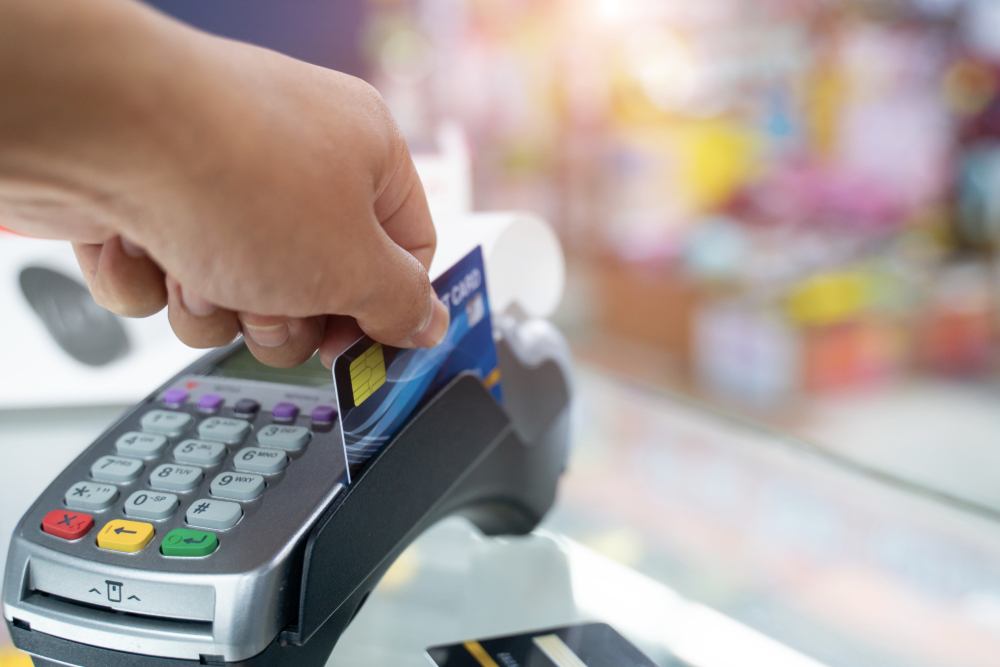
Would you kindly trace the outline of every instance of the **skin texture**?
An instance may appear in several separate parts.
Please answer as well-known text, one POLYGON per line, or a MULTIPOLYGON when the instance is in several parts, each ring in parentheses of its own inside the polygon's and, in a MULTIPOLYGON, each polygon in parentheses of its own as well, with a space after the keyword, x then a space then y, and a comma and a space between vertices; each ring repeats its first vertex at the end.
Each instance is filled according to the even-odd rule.
POLYGON ((241 331, 258 359, 273 366, 297 366, 319 349, 326 365, 363 331, 390 346, 433 346, 442 340, 448 325, 448 311, 434 296, 427 273, 437 242, 426 199, 402 135, 376 90, 358 79, 301 62, 270 51, 199 32, 138 3, 125 0, 0 0, 0 183, 0 225, 22 234, 72 241, 90 290, 99 304, 123 316, 144 317, 167 307, 171 325, 181 341, 198 348, 227 344, 241 331))

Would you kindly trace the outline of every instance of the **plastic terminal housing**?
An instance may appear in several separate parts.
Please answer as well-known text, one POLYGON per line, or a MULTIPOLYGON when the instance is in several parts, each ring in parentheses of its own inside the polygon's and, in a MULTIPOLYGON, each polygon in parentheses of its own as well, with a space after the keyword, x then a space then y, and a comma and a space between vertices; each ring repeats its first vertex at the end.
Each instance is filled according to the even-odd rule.
POLYGON ((566 465, 569 442, 571 390, 568 366, 569 353, 563 338, 547 323, 531 333, 531 322, 507 323, 497 345, 506 409, 498 404, 474 374, 461 374, 432 399, 393 440, 367 462, 358 477, 336 498, 313 528, 302 550, 300 575, 287 585, 298 592, 297 623, 284 629, 263 653, 239 662, 219 662, 216 656, 204 656, 197 662, 106 650, 31 631, 14 623, 7 624, 17 647, 32 654, 36 665, 78 665, 84 667, 184 667, 202 664, 229 665, 233 667, 320 667, 325 664, 338 639, 391 564, 408 545, 434 523, 454 513, 466 517, 487 535, 528 533, 537 526, 554 502, 558 480, 566 465), (546 354, 528 354, 529 349, 538 350, 543 342, 548 346, 546 354), (518 338, 516 331, 525 326, 528 338, 518 338), (392 503, 401 496, 406 502, 392 503))

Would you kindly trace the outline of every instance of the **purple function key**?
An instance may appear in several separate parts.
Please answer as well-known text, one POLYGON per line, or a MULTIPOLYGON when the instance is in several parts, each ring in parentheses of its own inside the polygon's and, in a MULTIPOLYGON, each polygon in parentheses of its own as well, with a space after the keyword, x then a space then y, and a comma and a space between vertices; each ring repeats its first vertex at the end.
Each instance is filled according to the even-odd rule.
POLYGON ((220 395, 208 393, 201 396, 198 402, 199 409, 203 411, 213 411, 219 408, 223 404, 223 399, 220 395))
POLYGON ((188 392, 183 389, 177 388, 173 388, 166 391, 163 396, 163 403, 167 405, 177 406, 183 404, 187 399, 189 395, 188 392))
POLYGON ((273 418, 276 420, 287 421, 294 420, 298 414, 299 410, 298 406, 289 402, 278 402, 273 409, 273 418))
POLYGON ((337 413, 336 409, 333 406, 321 405, 314 408, 311 413, 311 418, 313 422, 322 423, 332 423, 337 413))
POLYGON ((260 404, 255 400, 248 398, 241 398, 234 406, 234 413, 239 416, 248 417, 252 417, 260 408, 260 404))

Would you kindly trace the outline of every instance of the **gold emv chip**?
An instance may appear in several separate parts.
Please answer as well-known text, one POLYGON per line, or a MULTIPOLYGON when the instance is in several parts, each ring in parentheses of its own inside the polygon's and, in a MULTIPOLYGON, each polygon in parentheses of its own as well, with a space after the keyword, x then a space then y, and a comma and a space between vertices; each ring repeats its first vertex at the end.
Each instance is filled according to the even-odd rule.
POLYGON ((351 382, 355 406, 358 406, 386 382, 386 373, 383 349, 381 343, 376 343, 361 356, 354 360, 350 366, 351 382))

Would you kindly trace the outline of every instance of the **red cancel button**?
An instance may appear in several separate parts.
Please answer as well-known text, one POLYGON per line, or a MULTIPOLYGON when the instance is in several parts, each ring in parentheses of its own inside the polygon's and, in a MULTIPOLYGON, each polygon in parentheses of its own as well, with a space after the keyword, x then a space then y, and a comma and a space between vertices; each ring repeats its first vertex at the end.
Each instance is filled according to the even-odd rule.
POLYGON ((94 520, 89 514, 62 510, 56 510, 49 513, 43 518, 42 531, 67 540, 75 540, 84 536, 94 525, 94 520))

